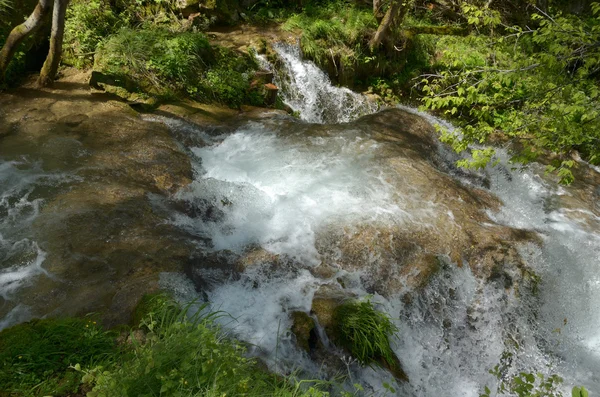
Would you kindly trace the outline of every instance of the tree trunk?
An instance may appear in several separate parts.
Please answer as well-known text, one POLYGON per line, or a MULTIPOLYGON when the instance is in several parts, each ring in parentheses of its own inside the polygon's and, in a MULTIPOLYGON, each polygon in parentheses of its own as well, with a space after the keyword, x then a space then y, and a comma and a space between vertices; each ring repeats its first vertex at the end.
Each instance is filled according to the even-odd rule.
POLYGON ((11 31, 4 45, 0 51, 0 80, 3 79, 7 68, 15 53, 18 47, 26 38, 28 36, 39 29, 43 24, 45 16, 49 13, 51 0, 40 0, 33 12, 24 23, 20 24, 11 31))
POLYGON ((52 84, 56 76, 61 59, 64 33, 66 12, 69 0, 55 0, 54 5, 50 43, 50 50, 42 68, 38 82, 39 87, 44 87, 52 84))
POLYGON ((411 2, 407 0, 392 0, 391 4, 379 26, 377 31, 369 43, 370 50, 373 52, 379 47, 381 43, 387 36, 390 30, 393 25, 402 23, 402 22, 408 11, 411 2))
POLYGON ((373 14, 375 17, 378 23, 382 23, 381 22, 384 16, 382 10, 383 5, 382 4, 382 0, 373 0, 373 14))

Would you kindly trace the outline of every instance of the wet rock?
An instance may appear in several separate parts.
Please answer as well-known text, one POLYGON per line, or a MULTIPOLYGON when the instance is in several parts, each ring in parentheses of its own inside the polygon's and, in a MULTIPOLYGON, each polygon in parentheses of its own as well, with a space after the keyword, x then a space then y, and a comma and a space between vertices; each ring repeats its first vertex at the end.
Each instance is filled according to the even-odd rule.
MULTIPOLYGON (((371 223, 329 227, 319 231, 316 243, 323 262, 329 263, 340 269, 360 273, 363 283, 369 291, 387 296, 420 290, 436 272, 441 261, 459 266, 468 265, 480 279, 496 278, 500 267, 507 285, 520 279, 527 270, 515 246, 523 242, 540 243, 539 237, 532 231, 520 230, 496 224, 487 214, 500 208, 501 202, 488 191, 449 175, 440 162, 434 130, 429 123, 420 117, 399 109, 390 109, 361 118, 351 127, 361 130, 372 139, 362 142, 365 149, 377 144, 377 153, 382 168, 391 171, 386 173, 386 181, 398 191, 397 206, 408 214, 405 220, 394 223, 371 223)), ((314 138, 342 134, 348 126, 312 126, 305 132, 314 138)))
POLYGON ((271 268, 277 268, 282 266, 285 260, 278 255, 270 252, 260 247, 255 247, 248 250, 236 260, 236 270, 241 273, 249 269, 255 268, 266 265, 271 268))
POLYGON ((184 264, 184 271, 187 277, 191 279, 198 292, 203 292, 212 289, 212 288, 236 277, 239 273, 236 268, 235 262, 236 256, 226 250, 214 253, 206 253, 200 256, 193 257, 184 264))
POLYGON ((259 84, 269 84, 273 83, 274 75, 275 74, 271 71, 267 70, 260 70, 255 73, 254 78, 256 82, 257 80, 259 84))
POLYGON ((306 312, 295 311, 291 313, 292 321, 292 327, 291 329, 296 338, 296 342, 299 347, 308 353, 315 348, 318 342, 318 337, 315 328, 315 322, 306 312))
POLYGON ((355 295, 343 289, 337 284, 325 284, 316 291, 312 301, 311 312, 316 318, 319 324, 325 331, 325 332, 330 339, 335 345, 336 337, 336 331, 334 317, 336 308, 337 308, 346 301, 356 298, 355 295))
MULTIPOLYGON (((340 334, 339 325, 339 310, 344 303, 357 298, 337 285, 332 284, 322 286, 315 294, 312 302, 311 313, 316 317, 319 324, 324 330, 330 342, 340 348, 344 347, 343 339, 340 334)), ((389 371, 398 380, 402 382, 408 382, 408 377, 402 368, 400 360, 394 355, 392 363, 381 357, 374 358, 381 366, 389 371)), ((332 353, 326 350, 322 344, 312 344, 319 349, 311 349, 312 354, 317 360, 321 359, 325 359, 326 355, 332 353)))
POLYGON ((65 116, 58 120, 59 123, 63 123, 69 127, 75 127, 79 125, 83 122, 89 119, 89 117, 85 114, 75 114, 73 115, 69 115, 65 116))
POLYGON ((51 89, 37 90, 27 84, 0 97, 0 108, 12 110, 0 116, 17 133, 1 136, 0 156, 9 160, 25 156, 40 163, 45 172, 59 172, 62 180, 35 191, 44 203, 34 224, 32 238, 45 253, 44 272, 19 292, 18 301, 31 308, 33 315, 74 315, 95 312, 103 313, 106 324, 112 325, 129 322, 132 309, 143 294, 156 289, 159 275, 162 271, 180 271, 192 252, 190 243, 182 239, 178 230, 166 223, 162 207, 156 204, 190 183, 192 175, 191 163, 164 125, 144 120, 126 104, 106 94, 91 93, 87 84, 90 74, 65 71, 65 79, 59 80, 51 89))

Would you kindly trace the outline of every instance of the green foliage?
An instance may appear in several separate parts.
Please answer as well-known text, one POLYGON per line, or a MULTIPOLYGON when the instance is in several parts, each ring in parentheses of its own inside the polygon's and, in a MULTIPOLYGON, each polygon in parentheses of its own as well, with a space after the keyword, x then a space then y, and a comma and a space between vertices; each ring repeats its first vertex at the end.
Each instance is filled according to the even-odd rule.
POLYGON ((258 67, 253 55, 241 55, 227 49, 210 45, 205 35, 200 33, 186 32, 174 33, 164 29, 157 28, 136 30, 125 28, 112 36, 98 48, 95 69, 110 74, 123 77, 137 86, 128 88, 159 96, 168 97, 185 94, 202 101, 216 101, 238 108, 242 103, 261 104, 263 99, 250 89, 250 81, 254 72, 258 67))
POLYGON ((245 357, 245 348, 238 342, 225 338, 212 321, 218 313, 206 314, 204 305, 197 309, 196 314, 189 316, 191 305, 175 310, 173 302, 160 296, 148 297, 143 305, 151 310, 142 321, 142 327, 148 331, 144 343, 133 343, 131 351, 125 353, 117 360, 112 360, 109 366, 102 365, 86 368, 74 366, 84 374, 82 380, 93 389, 87 396, 93 397, 132 396, 215 396, 234 395, 257 396, 328 396, 313 386, 304 390, 301 383, 295 384, 289 379, 278 378, 260 369, 254 359, 245 357))
POLYGON ((357 359, 364 365, 369 365, 380 359, 384 360, 391 366, 395 365, 395 357, 390 347, 389 336, 399 331, 393 323, 388 315, 375 309, 372 303, 368 300, 365 301, 349 301, 337 307, 334 313, 334 321, 336 328, 337 339, 339 339, 339 343, 344 347, 357 359))
POLYGON ((77 363, 88 365, 104 359, 106 354, 113 354, 117 352, 113 333, 103 331, 93 318, 84 319, 61 319, 37 320, 0 331, 0 383, 2 391, 19 395, 42 395, 67 393, 76 391, 79 385, 78 376, 72 371, 68 371, 69 365, 77 363))
POLYGON ((368 40, 370 36, 377 28, 377 22, 371 10, 341 1, 328 2, 323 5, 306 7, 304 11, 289 18, 284 25, 284 29, 291 30, 302 29, 301 45, 304 55, 321 67, 327 69, 333 69, 333 74, 344 73, 354 74, 357 66, 362 63, 370 63, 371 69, 378 63, 385 62, 385 57, 373 57, 368 49, 368 40))
MULTIPOLYGON (((366 3, 337 0, 336 1, 308 3, 301 12, 289 17, 282 27, 290 31, 302 31, 300 43, 304 57, 313 61, 328 73, 334 82, 363 89, 369 88, 373 92, 379 94, 385 101, 392 101, 400 96, 408 81, 430 65, 430 54, 433 48, 433 41, 430 35, 413 36, 403 31, 404 26, 394 30, 388 44, 394 42, 396 46, 388 45, 384 46, 378 51, 372 53, 368 42, 379 26, 371 7, 365 7, 366 3)), ((408 16, 405 21, 406 26, 412 25, 418 22, 408 16)))
POLYGON ((585 387, 574 387, 572 390, 572 397, 588 397, 589 395, 589 394, 585 387))
MULTIPOLYGON (((600 90, 598 83, 600 68, 600 48, 597 44, 597 38, 600 33, 600 13, 583 20, 573 15, 533 15, 532 25, 537 24, 537 29, 510 28, 509 34, 499 37, 481 35, 464 38, 443 38, 439 43, 440 51, 432 73, 425 75, 419 86, 424 94, 423 103, 429 109, 442 111, 457 121, 462 130, 461 136, 446 134, 442 138, 460 152, 466 150, 471 143, 487 143, 491 137, 499 134, 519 144, 521 148, 514 161, 531 161, 549 151, 564 157, 551 164, 563 183, 569 183, 574 179, 570 169, 576 163, 563 159, 576 150, 591 164, 600 164, 600 90)), ((482 156, 474 162, 481 165, 482 156)))
POLYGON ((88 67, 93 64, 93 58, 97 45, 103 40, 111 34, 117 31, 119 27, 124 26, 125 21, 114 13, 109 0, 75 0, 71 2, 67 12, 65 27, 64 50, 63 60, 67 63, 79 68, 88 67))
MULTIPOLYGON (((508 374, 513 354, 506 351, 502 356, 499 364, 488 372, 495 376, 499 381, 495 395, 508 395, 520 397, 564 397, 561 391, 562 387, 563 379, 556 374, 547 376, 538 372, 524 371, 511 375, 508 374)), ((587 390, 583 387, 574 387, 572 390, 572 397, 587 397, 587 390)), ((492 396, 491 390, 486 386, 480 397, 488 397, 492 396)))
POLYGON ((0 15, 4 14, 8 10, 12 8, 12 0, 0 0, 0 15))
POLYGON ((0 393, 23 396, 78 395, 85 389, 88 397, 141 396, 222 396, 229 395, 299 397, 326 397, 330 394, 320 389, 326 383, 315 381, 297 381, 292 377, 277 376, 267 372, 253 359, 246 357, 245 348, 239 342, 226 338, 212 321, 221 314, 206 312, 206 305, 198 307, 191 303, 182 308, 163 293, 145 296, 137 309, 137 315, 144 315, 139 328, 133 328, 126 343, 122 334, 120 348, 115 344, 116 334, 104 331, 91 319, 64 319, 38 320, 16 326, 0 332, 0 393))

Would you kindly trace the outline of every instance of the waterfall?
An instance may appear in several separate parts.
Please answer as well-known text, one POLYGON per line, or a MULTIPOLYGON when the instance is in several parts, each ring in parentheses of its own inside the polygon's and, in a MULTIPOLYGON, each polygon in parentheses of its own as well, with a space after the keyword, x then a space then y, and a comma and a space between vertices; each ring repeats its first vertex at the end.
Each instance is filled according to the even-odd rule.
MULTIPOLYGON (((215 319, 227 332, 247 343, 249 353, 261 358, 271 370, 313 379, 329 380, 335 375, 344 375, 344 389, 351 392, 356 382, 365 388, 361 395, 438 396, 479 396, 486 385, 494 391, 499 380, 488 371, 501 362, 503 379, 525 370, 565 377, 564 394, 571 385, 585 385, 593 394, 600 392, 600 217, 598 186, 584 180, 568 187, 558 185, 538 163, 514 169, 505 150, 498 149, 500 164, 475 174, 456 169, 457 155, 426 133, 408 132, 400 121, 407 120, 428 130, 429 125, 445 122, 408 107, 381 111, 364 96, 332 85, 327 76, 312 63, 302 60, 299 48, 282 44, 274 46, 281 62, 274 74, 282 98, 301 118, 274 116, 248 122, 235 130, 203 128, 163 116, 146 117, 146 121, 165 123, 173 131, 194 167, 193 183, 170 195, 147 194, 160 210, 160 221, 177 227, 177 236, 195 249, 186 273, 162 273, 159 283, 183 300, 207 299, 211 309, 229 314, 215 319), (291 331, 293 311, 310 313, 314 296, 335 287, 350 297, 367 297, 392 318, 399 330, 391 344, 411 382, 399 384, 385 368, 362 366, 329 343, 317 323, 326 354, 316 357, 300 349, 291 331), (538 238, 513 243, 524 262, 521 268, 499 261, 506 274, 495 280, 482 278, 477 272, 479 263, 458 263, 449 250, 436 250, 435 242, 460 243, 472 229, 532 233, 538 238), (412 260, 434 255, 437 267, 422 286, 411 280, 422 272, 412 260), (540 278, 525 284, 525 268, 540 278)), ((17 156, 0 160, 0 329, 40 314, 18 301, 18 292, 45 276, 46 244, 35 240, 41 206, 59 189, 69 190, 76 177, 49 170, 17 156)), ((138 227, 119 211, 108 211, 106 217, 118 217, 123 230, 138 227)), ((62 245, 50 254, 71 255, 67 244, 62 245)), ((484 249, 494 250, 498 242, 488 235, 490 243, 484 249)), ((97 175, 95 185, 114 176, 97 175)), ((598 180, 598 169, 589 168, 589 173, 598 180)))
POLYGON ((282 63, 280 69, 275 69, 275 83, 281 90, 280 96, 284 103, 288 105, 293 110, 299 113, 300 119, 313 123, 343 123, 352 121, 363 115, 369 114, 377 110, 377 104, 373 101, 346 88, 333 86, 328 76, 312 62, 302 60, 300 47, 282 43, 274 45, 274 49, 277 53, 282 63))
MULTIPOLYGON (((346 123, 377 109, 367 99, 349 90, 333 87, 325 74, 310 62, 302 61, 297 47, 281 44, 275 47, 284 65, 275 77, 283 99, 307 123, 272 120, 251 123, 229 135, 217 137, 206 146, 191 148, 198 173, 192 186, 177 197, 216 215, 202 222, 186 214, 176 213, 171 221, 199 239, 201 249, 240 257, 258 248, 285 260, 275 269, 266 263, 246 269, 242 276, 212 285, 205 293, 213 308, 229 313, 232 318, 219 319, 224 327, 252 346, 252 353, 262 357, 273 370, 287 372, 298 370, 310 377, 324 376, 318 363, 312 361, 298 349, 290 332, 292 310, 310 311, 312 297, 320 287, 344 279, 345 289, 356 296, 369 295, 394 318, 399 329, 394 348, 411 381, 407 384, 396 384, 382 368, 362 368, 354 362, 345 363, 350 380, 363 384, 367 393, 386 394, 383 384, 392 383, 400 396, 434 396, 447 395, 478 396, 487 384, 493 391, 499 381, 487 371, 503 361, 507 365, 503 377, 523 371, 534 371, 549 375, 557 373, 565 377, 564 394, 571 385, 582 384, 590 390, 600 390, 600 333, 600 316, 596 309, 600 299, 600 217, 582 201, 569 210, 556 205, 558 199, 578 193, 544 178, 543 170, 536 164, 512 171, 505 151, 499 150, 501 165, 463 180, 466 187, 486 177, 490 182, 489 190, 504 202, 499 211, 487 211, 491 222, 539 233, 542 245, 524 243, 518 248, 528 266, 540 276, 539 294, 517 291, 475 277, 468 266, 460 268, 449 262, 409 306, 399 294, 384 297, 367 289, 368 274, 341 270, 324 278, 311 271, 323 261, 322 250, 339 251, 330 235, 332 230, 358 230, 353 226, 366 224, 417 230, 431 228, 437 217, 454 217, 450 211, 425 198, 408 180, 399 185, 384 158, 392 146, 376 141, 360 121, 342 126, 316 128, 313 123, 346 123)), ((437 155, 451 165, 458 157, 438 142, 437 155)), ((422 113, 429 123, 447 123, 422 113)), ((460 179, 460 172, 449 172, 460 179)), ((419 115, 416 109, 404 108, 419 115)))

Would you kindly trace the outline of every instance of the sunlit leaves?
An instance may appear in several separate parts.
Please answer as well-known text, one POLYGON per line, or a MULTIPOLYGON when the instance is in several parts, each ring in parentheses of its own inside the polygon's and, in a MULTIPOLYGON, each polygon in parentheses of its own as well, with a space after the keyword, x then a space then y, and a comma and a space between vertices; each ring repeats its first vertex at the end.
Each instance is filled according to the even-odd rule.
MULTIPOLYGON (((462 138, 459 143, 453 137, 441 136, 457 150, 466 150, 471 143, 487 144, 491 136, 501 135, 518 142, 521 150, 528 155, 514 157, 530 160, 536 156, 549 150, 566 159, 574 150, 591 163, 600 163, 600 90, 597 80, 600 73, 600 16, 583 20, 573 16, 560 16, 533 15, 539 27, 535 30, 513 27, 508 30, 513 33, 500 38, 489 35, 479 35, 466 38, 445 38, 441 40, 443 49, 434 70, 418 84, 424 94, 423 103, 426 108, 442 112, 457 122, 462 131, 462 138)), ((568 160, 553 169, 563 183, 570 183, 574 179, 571 170, 576 164, 568 160)), ((481 167, 493 158, 487 152, 475 151, 472 159, 460 161, 462 166, 481 167)), ((465 12, 477 12, 466 6, 465 12)), ((600 10, 596 4, 593 10, 600 10)))

